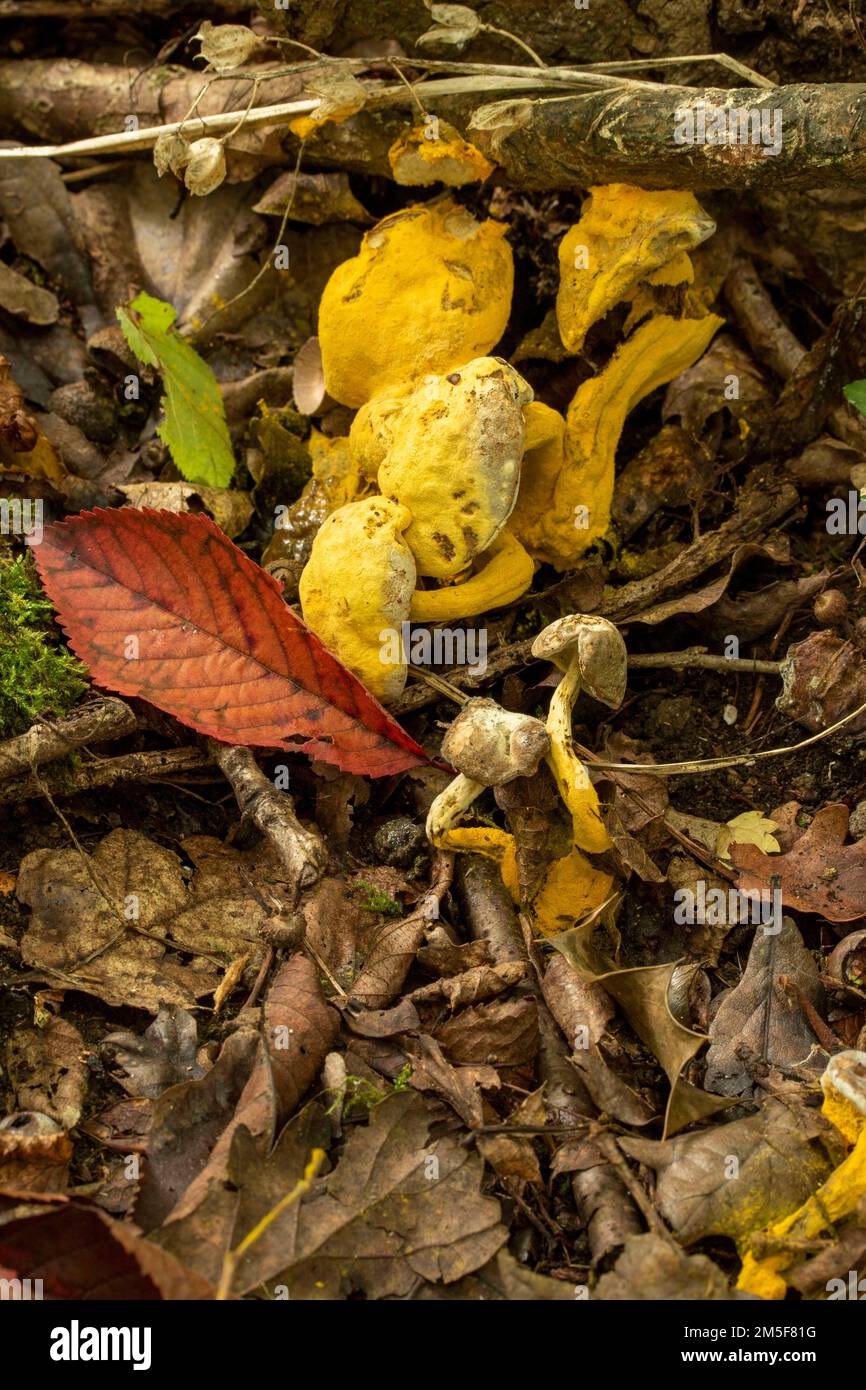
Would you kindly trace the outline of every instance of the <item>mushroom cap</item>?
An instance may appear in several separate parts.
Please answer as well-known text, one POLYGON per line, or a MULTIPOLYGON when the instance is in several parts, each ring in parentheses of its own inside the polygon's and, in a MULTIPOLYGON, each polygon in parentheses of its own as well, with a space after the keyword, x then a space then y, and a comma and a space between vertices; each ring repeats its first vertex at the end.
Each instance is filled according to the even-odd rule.
POLYGON ((532 399, 532 389, 508 362, 496 357, 480 357, 447 374, 425 378, 403 402, 401 410, 386 423, 390 441, 378 472, 379 491, 408 507, 413 520, 405 535, 421 575, 447 579, 460 573, 497 538, 513 510, 517 496, 525 430, 522 407, 532 399))
POLYGON ((518 777, 532 775, 549 749, 550 739, 544 724, 534 717, 504 710, 496 701, 488 698, 478 698, 467 702, 448 730, 442 744, 442 754, 458 772, 486 786, 500 786, 518 777))
POLYGON ((304 620, 336 656, 381 700, 395 699, 402 691, 408 671, 401 624, 407 620, 416 578, 414 559, 402 535, 412 518, 405 508, 379 495, 348 503, 330 514, 318 530, 299 587, 304 620))
POLYGON ((627 673, 627 655, 625 645, 617 628, 607 620, 595 615, 571 614, 554 621, 535 638, 530 651, 535 658, 550 660, 562 670, 567 670, 576 657, 581 686, 596 699, 614 708, 620 704, 625 692, 627 673))
POLYGON ((314 336, 307 339, 294 358, 292 386, 294 404, 300 413, 306 415, 322 414, 334 404, 325 391, 321 351, 318 338, 314 336))
POLYGON ((510 311, 513 282, 513 260, 503 224, 489 219, 480 223, 450 198, 427 205, 413 205, 387 217, 365 235, 358 255, 337 266, 326 285, 319 307, 318 327, 326 391, 339 403, 358 408, 373 396, 429 373, 446 373, 491 350, 505 330, 510 311))

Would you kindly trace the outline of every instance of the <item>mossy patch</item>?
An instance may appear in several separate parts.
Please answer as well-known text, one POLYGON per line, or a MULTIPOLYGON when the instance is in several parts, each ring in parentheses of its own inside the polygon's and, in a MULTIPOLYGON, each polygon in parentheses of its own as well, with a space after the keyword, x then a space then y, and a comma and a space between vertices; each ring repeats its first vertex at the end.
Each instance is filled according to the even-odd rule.
POLYGON ((27 556, 11 559, 0 558, 0 737, 10 737, 25 731, 42 715, 59 715, 67 713, 87 687, 86 674, 82 666, 67 648, 52 640, 53 607, 40 588, 31 557, 27 556))

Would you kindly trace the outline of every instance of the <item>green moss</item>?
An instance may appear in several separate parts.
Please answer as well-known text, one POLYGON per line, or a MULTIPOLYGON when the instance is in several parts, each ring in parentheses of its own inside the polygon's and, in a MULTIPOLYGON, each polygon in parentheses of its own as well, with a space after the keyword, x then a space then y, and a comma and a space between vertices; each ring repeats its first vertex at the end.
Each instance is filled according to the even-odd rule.
POLYGON ((53 607, 40 588, 31 557, 27 556, 10 560, 0 557, 0 737, 9 737, 25 731, 42 715, 61 715, 68 711, 87 687, 85 670, 68 649, 52 640, 53 607))
POLYGON ((399 902, 367 881, 359 880, 356 885, 357 890, 363 894, 359 905, 363 910, 390 916, 403 916, 403 908, 399 902))

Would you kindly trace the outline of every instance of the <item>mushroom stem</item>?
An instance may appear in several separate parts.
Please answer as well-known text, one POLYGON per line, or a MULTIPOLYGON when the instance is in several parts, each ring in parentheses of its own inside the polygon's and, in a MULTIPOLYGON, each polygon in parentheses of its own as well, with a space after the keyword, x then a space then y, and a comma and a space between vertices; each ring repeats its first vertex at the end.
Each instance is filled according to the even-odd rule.
POLYGON ((426 824, 426 832, 431 843, 438 848, 443 847, 443 839, 465 813, 485 788, 485 784, 459 773, 446 788, 436 798, 430 808, 426 824))
POLYGON ((506 528, 488 549, 486 562, 478 572, 461 583, 437 589, 424 590, 416 589, 412 596, 410 618, 415 623, 434 623, 476 616, 515 601, 530 587, 534 573, 534 562, 518 540, 506 528))
POLYGON ((575 651, 551 699, 546 726, 551 743, 547 760, 564 803, 572 817, 574 842, 578 848, 588 852, 602 852, 610 848, 612 843, 601 817, 598 797, 585 767, 574 752, 571 719, 572 709, 580 689, 579 654, 575 651))

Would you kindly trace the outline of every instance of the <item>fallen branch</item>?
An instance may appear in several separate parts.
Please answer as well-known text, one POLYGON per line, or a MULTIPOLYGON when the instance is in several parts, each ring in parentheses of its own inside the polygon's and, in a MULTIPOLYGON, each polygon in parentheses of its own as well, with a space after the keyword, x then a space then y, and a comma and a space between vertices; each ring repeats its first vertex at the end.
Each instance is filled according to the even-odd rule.
MULTIPOLYGON (((425 110, 443 115, 501 166, 512 186, 540 190, 585 187, 595 183, 625 181, 656 188, 798 188, 845 187, 866 174, 866 83, 811 84, 727 89, 669 85, 632 78, 613 70, 454 63, 448 66, 458 75, 427 80, 423 83, 371 84, 366 109, 338 126, 327 125, 309 140, 308 155, 323 164, 390 176, 387 150, 405 126, 405 116, 389 117, 387 108, 415 106, 422 91, 425 110), (726 130, 722 143, 676 143, 683 110, 702 109, 746 112, 743 131, 726 130), (753 141, 752 116, 759 132, 762 112, 767 131, 778 131, 778 145, 753 141), (492 93, 505 99, 483 104, 492 93)), ((71 72, 49 59, 0 63, 0 124, 46 129, 45 110, 32 102, 55 99, 66 127, 80 127, 87 93, 124 94, 125 106, 116 119, 129 113, 131 69, 80 64, 71 72)), ((160 134, 178 131, 185 122, 171 121, 134 130, 97 135, 58 144, 1 148, 0 160, 28 157, 55 158, 112 153, 123 155, 152 148, 160 134)), ((246 106, 195 116, 189 123, 198 135, 285 125, 291 117, 314 112, 320 102, 301 98, 265 105, 246 106)), ((293 81, 293 67, 271 73, 254 68, 227 75, 239 82, 293 81)), ((186 73, 174 81, 178 91, 196 78, 186 73)), ((407 60, 411 75, 424 61, 407 60)), ((355 68, 356 72, 376 62, 367 58, 355 68)))
POLYGON ((497 159, 514 185, 541 190, 622 181, 653 188, 730 189, 812 188, 849 185, 866 174, 866 84, 785 85, 767 90, 658 86, 655 90, 510 100, 484 106, 474 113, 465 133, 490 157, 497 159), (780 136, 778 153, 768 153, 769 144, 732 142, 729 132, 725 143, 677 143, 675 136, 685 110, 695 111, 700 101, 706 110, 745 111, 776 125, 780 136))
POLYGON ((77 709, 67 717, 50 723, 38 724, 22 734, 0 744, 0 780, 19 776, 42 764, 64 756, 73 750, 92 742, 106 742, 131 734, 139 726, 136 716, 128 705, 116 698, 103 698, 77 709))
POLYGON ((680 591, 713 566, 729 558, 741 544, 762 538, 770 528, 798 503, 798 493, 794 487, 769 476, 761 478, 752 476, 749 488, 742 493, 733 514, 716 530, 700 537, 660 570, 645 578, 631 582, 604 595, 596 611, 618 625, 659 602, 663 595, 680 591))
POLYGON ((705 648, 693 648, 678 652, 639 654, 627 657, 629 669, 683 669, 690 668, 740 672, 750 674, 763 674, 780 675, 781 663, 777 661, 748 658, 737 658, 707 653, 705 648))
POLYGON ((0 785, 0 805, 41 797, 48 791, 53 796, 68 796, 129 781, 145 782, 170 778, 178 774, 202 769, 213 765, 213 758, 199 748, 189 746, 175 749, 138 752, 111 758, 102 758, 78 768, 72 773, 54 772, 38 778, 33 776, 18 778, 0 785))

